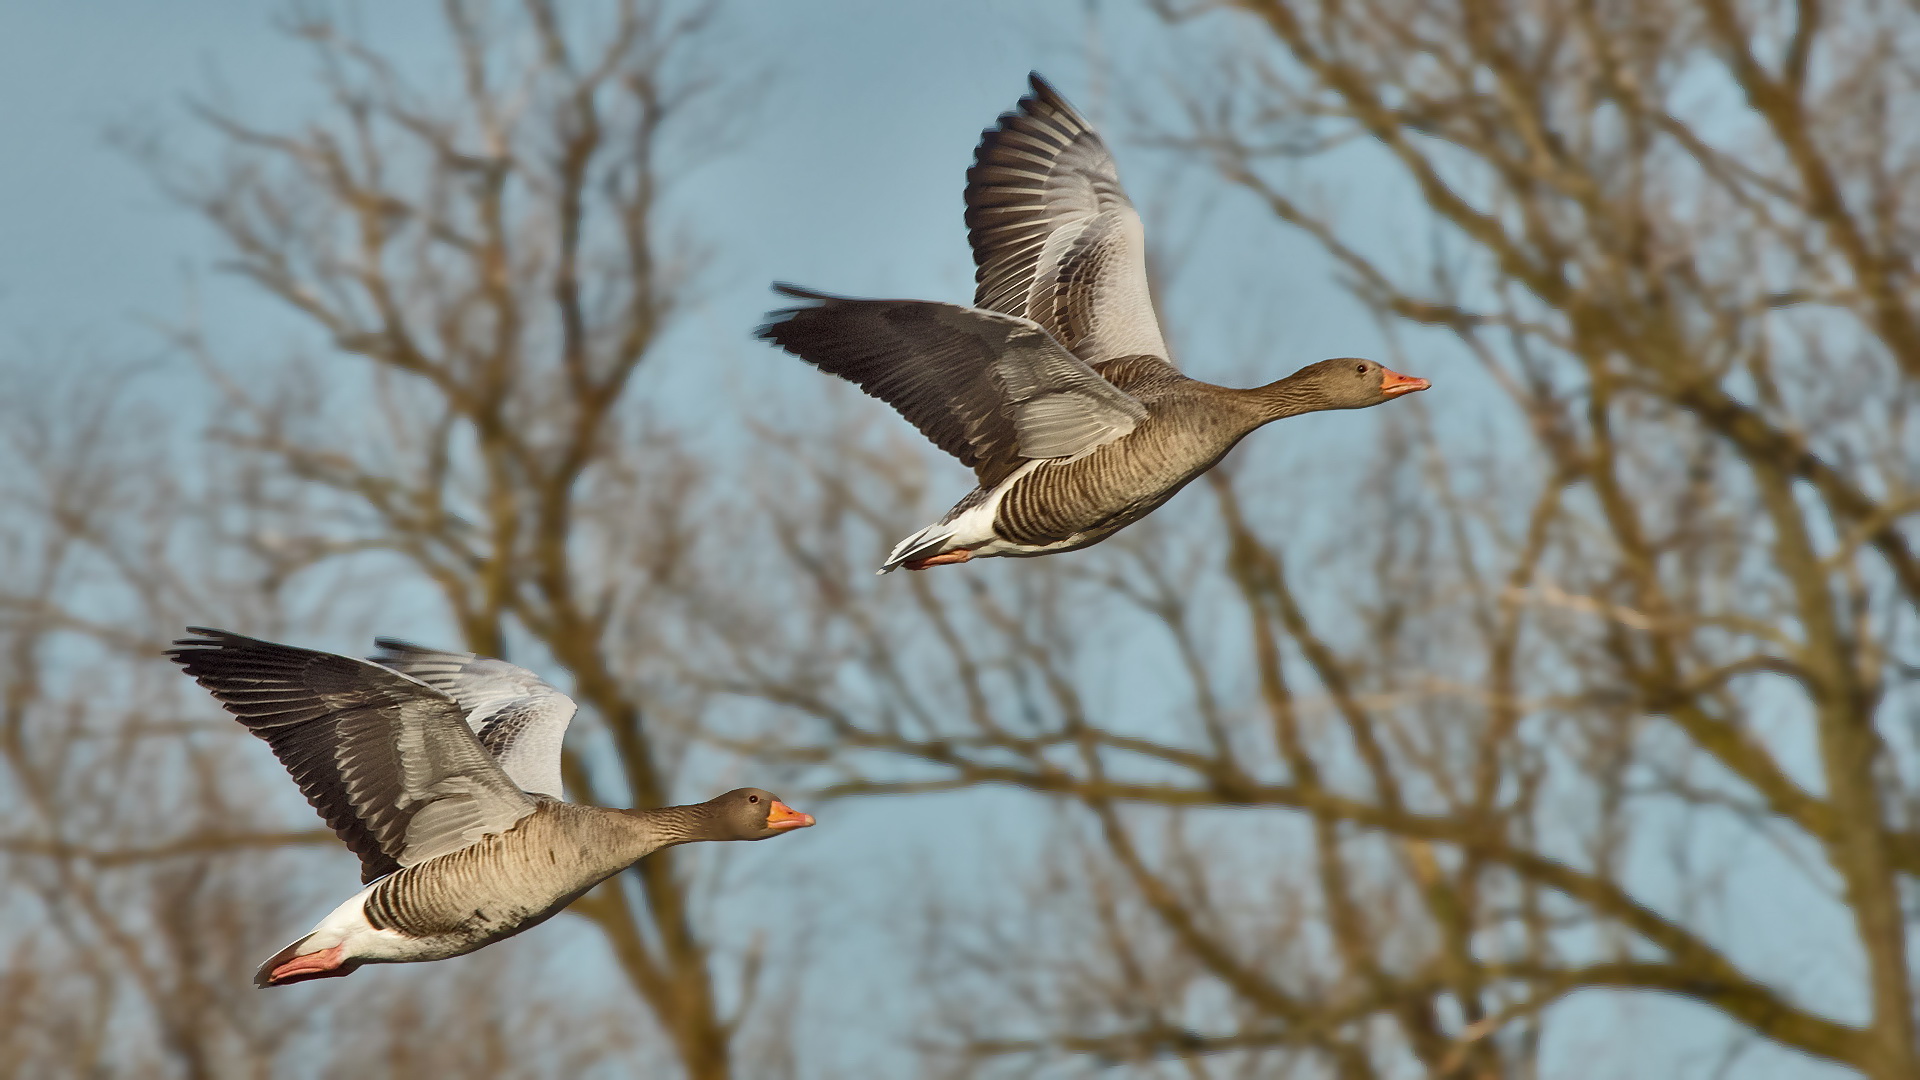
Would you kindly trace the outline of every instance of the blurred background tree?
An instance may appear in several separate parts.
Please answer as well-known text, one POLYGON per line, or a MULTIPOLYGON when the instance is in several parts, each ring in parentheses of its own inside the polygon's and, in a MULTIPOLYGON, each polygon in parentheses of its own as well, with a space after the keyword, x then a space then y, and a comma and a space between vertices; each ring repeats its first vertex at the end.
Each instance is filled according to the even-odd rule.
MULTIPOLYGON (((700 51, 712 6, 622 1, 575 19, 543 0, 505 6, 449 0, 442 11, 457 82, 427 87, 329 13, 298 13, 284 31, 310 47, 326 97, 322 111, 298 128, 254 127, 241 104, 196 102, 192 111, 218 149, 190 159, 143 132, 125 136, 168 194, 214 227, 225 266, 309 323, 319 348, 263 369, 224 363, 192 322, 172 328, 173 346, 201 361, 215 403, 192 493, 111 433, 139 423, 111 393, 79 389, 61 424, 23 416, 17 545, 42 550, 9 599, 18 697, 14 770, 24 787, 16 850, 41 857, 49 908, 118 879, 72 869, 171 861, 154 854, 328 842, 324 830, 227 836, 219 821, 252 816, 227 800, 284 786, 267 771, 242 788, 209 759, 185 804, 178 754, 245 756, 200 701, 148 685, 127 700, 164 701, 205 723, 158 723, 148 714, 102 720, 111 738, 159 729, 192 736, 160 760, 76 745, 73 726, 33 720, 101 696, 91 675, 62 694, 40 685, 48 635, 83 628, 112 653, 94 668, 149 659, 167 624, 211 621, 300 638, 361 589, 407 589, 448 611, 459 645, 495 657, 534 647, 566 674, 602 742, 590 765, 573 743, 565 768, 575 798, 641 807, 706 796, 696 776, 674 781, 687 751, 672 722, 673 692, 644 690, 660 627, 651 593, 675 574, 700 473, 664 435, 656 436, 630 387, 699 276, 702 242, 659 212, 661 191, 726 145, 739 92, 700 51), (110 603, 138 606, 137 631, 102 632, 110 603), (163 831, 137 860, 118 849, 129 831, 163 831), (155 830, 130 824, 197 803, 155 830)), ((757 957, 715 958, 701 924, 700 889, 679 853, 666 851, 571 907, 597 927, 626 987, 645 1007, 683 1075, 704 1080, 733 1076, 743 1009, 760 990, 757 957)), ((194 861, 183 885, 172 865, 135 875, 150 910, 129 917, 125 900, 102 896, 82 905, 93 947, 124 955, 164 1033, 211 1023, 211 1013, 250 1019, 237 957, 199 954, 195 941, 219 925, 259 947, 255 913, 225 918, 197 907, 197 892, 239 912, 243 891, 206 880, 219 861, 194 861), (188 951, 209 970, 187 995, 164 949, 188 951)), ((496 1073, 516 1064, 475 1044, 499 1019, 473 1010, 468 1023, 389 1063, 393 1075, 496 1073)), ((282 1036, 220 1058, 183 1033, 176 1055, 188 1076, 278 1061, 282 1036)), ((386 1002, 395 1046, 436 1007, 386 1002)), ((573 1075, 542 1047, 561 1037, 549 1030, 524 1058, 541 1073, 573 1075)))
MULTIPOLYGON (((558 4, 534 0, 510 8, 451 1, 443 10, 462 78, 454 93, 416 87, 394 62, 317 15, 289 27, 317 50, 330 104, 323 118, 295 133, 257 128, 220 107, 198 110, 225 145, 212 170, 154 158, 168 189, 216 227, 234 270, 313 323, 333 349, 259 388, 240 378, 222 378, 222 414, 209 435, 315 503, 275 531, 275 545, 302 561, 377 551, 395 556, 446 605, 465 647, 486 656, 508 656, 510 627, 546 651, 609 738, 594 770, 573 750, 566 766, 574 792, 591 801, 658 807, 677 800, 667 774, 683 752, 646 715, 637 678, 656 646, 655 589, 675 575, 699 475, 672 446, 653 438, 628 388, 684 302, 699 267, 700 240, 677 234, 658 212, 661 188, 725 145, 726 91, 697 49, 711 7, 621 1, 597 19, 566 21, 558 4)), ((723 1012, 680 853, 666 851, 573 907, 600 927, 625 979, 653 1013, 689 1078, 730 1077, 733 1018, 723 1012)), ((757 991, 749 968, 741 997, 757 991)))
MULTIPOLYGON (((1433 4, 1171 4, 1162 12, 1200 57, 1170 77, 1181 106, 1157 134, 1321 246, 1424 373, 1439 330, 1479 362, 1419 410, 1397 410, 1339 502, 1304 501, 1297 472, 1228 470, 1186 512, 1207 520, 1027 575, 938 575, 911 583, 915 605, 842 597, 866 553, 819 571, 815 629, 750 644, 735 688, 817 721, 791 753, 840 765, 845 793, 1017 785, 1060 805, 1070 856, 1038 897, 1056 929, 1039 957, 1003 928, 992 947, 940 942, 997 992, 971 994, 952 1048, 968 1074, 1022 1075, 1050 1058, 1187 1063, 1194 1075, 1533 1076, 1550 1010, 1580 991, 1654 991, 1712 1008, 1754 1038, 1887 1080, 1919 1074, 1908 927, 1920 833, 1914 832, 1915 443, 1907 425, 1920 371, 1915 132, 1912 10, 1868 5, 1433 4), (1316 181, 1316 167, 1342 155, 1378 178, 1368 197, 1417 206, 1421 244, 1375 242, 1316 181), (1735 929, 1768 896, 1787 896, 1843 960, 1799 971, 1735 929), (1114 709, 1112 657, 1151 634, 1182 690, 1160 710, 1114 709), (1295 515, 1315 512, 1334 543, 1308 555, 1295 515)), ((822 473, 813 502, 872 485, 822 473)), ((795 544, 797 572, 834 540, 795 544)))
MULTIPOLYGON (((760 77, 738 42, 785 33, 711 8, 624 0, 584 9, 532 1, 443 5, 441 66, 415 65, 341 15, 305 10, 285 27, 312 52, 324 97, 301 122, 253 121, 244 93, 194 106, 196 141, 127 135, 139 161, 216 235, 217 257, 287 315, 293 351, 242 360, 221 347, 220 311, 166 319, 170 354, 195 360, 197 410, 142 399, 139 367, 84 359, 10 372, 0 579, 0 912, 41 932, 0 935, 0 1062, 9 1075, 422 1075, 1472 1077, 1675 1075, 1918 1076, 1909 935, 1920 856, 1915 777, 1916 445, 1906 423, 1920 369, 1913 8, 1879 3, 1258 3, 1109 5, 1046 32, 1085 35, 1064 88, 1103 126, 1147 220, 1178 360, 1197 377, 1252 382, 1299 362, 1306 301, 1275 308, 1272 252, 1340 281, 1375 318, 1337 336, 1437 385, 1407 407, 1282 423, 1146 524, 1084 554, 874 579, 876 559, 954 489, 958 475, 874 403, 747 343, 724 279, 747 263, 746 305, 770 276, 863 292, 755 244, 789 226, 752 200, 700 218, 673 201, 720 154, 782 186, 819 172, 861 215, 819 214, 871 271, 866 292, 921 295, 887 266, 939 260, 955 300, 966 287, 956 191, 971 129, 939 130, 940 253, 887 230, 901 142, 863 111, 911 105, 915 68, 848 77, 901 90, 804 117, 784 142, 751 121, 768 86, 826 78, 812 62, 760 77), (267 995, 244 976, 349 881, 344 858, 262 752, 155 658, 177 626, 204 621, 303 643, 359 640, 414 611, 442 612, 446 641, 539 667, 584 704, 567 771, 571 798, 643 805, 704 796, 738 773, 841 797, 804 853, 833 873, 767 872, 759 851, 658 856, 577 904, 574 918, 478 957, 267 995), (706 317, 747 360, 698 392, 653 370, 716 365, 686 328, 706 317), (863 903, 899 924, 808 940, 803 909, 863 903), (834 1042, 808 999, 897 998, 834 1042), (1703 1060, 1649 1051, 1675 1025, 1710 1030, 1703 1060), (879 820, 930 862, 890 862, 879 820)), ((981 73, 981 126, 1016 90, 1018 67, 981 73)))

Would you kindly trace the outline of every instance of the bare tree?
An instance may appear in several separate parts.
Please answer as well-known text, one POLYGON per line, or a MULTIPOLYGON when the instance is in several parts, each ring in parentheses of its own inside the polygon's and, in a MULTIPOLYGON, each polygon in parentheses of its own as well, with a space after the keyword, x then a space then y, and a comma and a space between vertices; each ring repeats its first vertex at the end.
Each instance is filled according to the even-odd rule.
POLYGON ((1471 357, 1424 406, 1477 414, 1475 424, 1400 409, 1362 467, 1322 459, 1292 473, 1245 461, 1139 534, 1048 565, 870 583, 858 573, 919 483, 869 441, 850 440, 781 480, 782 500, 825 509, 791 518, 790 566, 766 590, 812 617, 802 635, 709 600, 713 648, 732 648, 740 743, 823 765, 850 795, 1016 786, 1056 806, 1066 861, 1009 923, 948 930, 935 951, 969 976, 945 1044, 957 1073, 1025 1075, 1052 1062, 1137 1065, 1142 1075, 1535 1075, 1552 1007, 1578 993, 1648 991, 1704 1005, 1752 1039, 1887 1080, 1920 1074, 1908 925, 1919 858, 1912 710, 1919 572, 1913 537, 1920 240, 1912 9, 1893 4, 1245 2, 1167 10, 1184 47, 1210 59, 1170 75, 1184 107, 1160 135, 1323 248, 1357 295, 1425 354, 1471 357), (1413 251, 1317 191, 1318 162, 1338 149, 1416 207, 1431 246, 1413 251), (1806 900, 1790 931, 1828 935, 1856 962, 1803 971, 1728 916, 1774 889, 1806 900), (1857 1009, 1818 989, 1849 983, 1857 1009))
MULTIPOLYGON (((539 1076, 670 1059, 690 1078, 803 1072, 781 1030, 751 1022, 761 963, 718 947, 693 859, 669 852, 579 902, 634 998, 504 1016, 477 981, 395 971, 319 1011, 244 990, 244 970, 320 897, 294 869, 345 861, 268 762, 152 656, 167 628, 205 619, 273 635, 358 630, 384 601, 444 608, 467 645, 571 677, 593 753, 568 760, 576 797, 660 804, 699 753, 689 730, 809 768, 847 796, 1014 789, 1035 829, 1007 854, 1032 877, 983 910, 928 908, 925 1048, 929 1074, 1508 1078, 1542 1074, 1542 1051, 1570 997, 1647 991, 1717 1012, 1731 1037, 1887 1078, 1917 1075, 1908 916, 1919 862, 1914 721, 1914 382, 1913 14, 1897 5, 1232 3, 1166 10, 1184 65, 1158 139, 1320 246, 1438 384, 1430 400, 1388 416, 1323 418, 1316 444, 1281 429, 1156 516, 1094 550, 1034 563, 874 579, 871 561, 926 502, 918 440, 867 408, 853 424, 769 422, 751 475, 693 458, 633 389, 698 280, 662 194, 725 116, 701 56, 706 10, 626 1, 584 16, 531 0, 515 6, 449 2, 451 87, 405 72, 324 17, 296 23, 318 57, 329 104, 307 127, 259 129, 230 108, 201 113, 225 152, 213 167, 155 154, 166 183, 217 228, 235 267, 312 330, 306 356, 230 367, 186 328, 217 384, 214 439, 195 446, 96 377, 10 412, 0 478, 0 911, 51 933, 0 933, 0 1072, 270 1076, 291 1061, 339 1075, 463 1072, 539 1076), (1319 188, 1326 153, 1367 160, 1420 228, 1387 235, 1319 188), (1802 957, 1751 928, 1762 890, 1795 896, 1802 957), (738 520, 751 553, 694 542, 738 520), (664 1040, 623 1034, 650 1014, 664 1040), (527 1052, 565 1041, 578 1061, 527 1052), (144 1039, 109 1033, 136 1013, 144 1039)), ((493 954, 462 962, 506 982, 521 962, 493 954)))
MULTIPOLYGON (((673 576, 694 506, 687 492, 696 471, 663 437, 650 436, 631 383, 687 297, 697 245, 672 232, 661 208, 664 188, 724 141, 731 102, 699 58, 708 7, 624 0, 579 20, 542 0, 512 5, 448 2, 443 10, 461 81, 453 95, 418 88, 387 59, 321 17, 297 25, 320 59, 331 110, 302 131, 263 130, 212 106, 200 113, 226 142, 225 164, 211 173, 167 172, 172 189, 218 229, 238 270, 320 330, 333 353, 273 397, 229 380, 223 436, 240 451, 325 494, 336 517, 323 533, 281 537, 295 548, 395 554, 445 602, 469 648, 503 656, 517 639, 535 643, 568 675, 611 746, 599 770, 570 755, 566 775, 579 795, 659 806, 675 798, 668 779, 681 752, 669 730, 644 722, 639 682, 655 630, 648 595, 673 576)), ((721 999, 680 853, 666 852, 573 906, 602 929, 624 976, 659 1021, 688 1077, 727 1077, 736 1023, 721 999)))
MULTIPOLYGON (((550 3, 446 2, 448 80, 412 76, 322 11, 301 14, 287 29, 311 45, 327 104, 311 123, 289 131, 250 125, 241 106, 208 102, 195 113, 220 150, 211 164, 159 141, 133 141, 169 192, 215 227, 234 269, 317 333, 286 363, 226 365, 193 325, 176 335, 214 383, 213 432, 201 450, 168 424, 142 441, 122 399, 105 393, 48 410, 43 445, 16 440, 18 532, 5 539, 29 559, 5 586, 12 669, 5 762, 23 787, 7 800, 7 896, 73 926, 62 960, 96 967, 105 1011, 131 977, 161 1038, 151 1057, 128 1063, 129 1046, 101 1045, 102 1061, 189 1075, 267 1074, 285 1043, 326 1027, 325 1017, 278 1036, 273 1005, 232 1006, 229 995, 249 993, 236 952, 260 945, 267 916, 288 914, 229 856, 331 841, 308 817, 285 829, 236 830, 245 775, 285 806, 284 780, 237 767, 246 745, 203 708, 187 713, 174 678, 151 662, 168 633, 188 621, 225 623, 261 633, 353 626, 394 594, 445 612, 467 647, 494 656, 529 648, 570 681, 596 754, 569 753, 566 778, 576 798, 657 806, 677 799, 687 750, 672 715, 694 703, 648 682, 660 626, 649 597, 672 581, 699 505, 689 490, 700 473, 633 392, 633 379, 684 306, 700 266, 699 239, 674 228, 662 204, 673 181, 727 145, 743 84, 720 82, 704 49, 710 5, 623 0, 580 11, 550 3), (148 770, 131 746, 171 740, 174 748, 148 770), (155 718, 159 701, 205 723, 155 718), (79 671, 135 673, 83 682, 79 671)), ((684 1075, 706 1079, 735 1075, 734 1045, 758 986, 758 959, 716 957, 686 857, 666 851, 572 906, 601 931, 615 963, 684 1075)), ((425 1019, 384 1017, 361 1042, 319 1057, 348 1069, 563 1076, 599 1052, 629 1061, 644 1052, 602 1038, 580 1043, 581 1061, 501 1047, 498 1018, 469 995, 443 1004, 468 1019, 426 1043, 400 1034, 425 1019)), ((756 1052, 777 1053, 771 1030, 751 1032, 756 1052)), ((552 1033, 564 1018, 524 1022, 552 1033)))
POLYGON ((428 1072, 568 1078, 603 1060, 629 1070, 655 1059, 626 1031, 635 1019, 618 998, 572 996, 530 967, 536 953, 488 954, 459 979, 404 973, 337 996, 261 994, 250 987, 251 967, 351 878, 351 863, 272 763, 158 660, 157 647, 184 622, 218 610, 264 628, 343 618, 331 596, 350 594, 320 566, 303 571, 258 543, 264 521, 289 522, 270 480, 225 448, 197 448, 142 396, 156 389, 154 376, 91 362, 49 382, 18 379, 1 416, 0 546, 8 567, 0 598, 0 927, 0 1076, 270 1077, 288 1074, 410 1077, 428 1072))

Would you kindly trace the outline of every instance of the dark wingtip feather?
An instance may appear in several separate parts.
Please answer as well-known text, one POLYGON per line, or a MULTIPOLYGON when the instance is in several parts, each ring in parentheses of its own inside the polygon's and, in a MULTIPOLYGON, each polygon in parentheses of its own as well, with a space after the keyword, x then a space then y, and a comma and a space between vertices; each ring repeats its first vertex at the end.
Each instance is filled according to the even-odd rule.
POLYGON ((773 282, 772 287, 778 294, 806 302, 801 304, 768 312, 767 321, 756 328, 754 336, 786 349, 789 345, 783 333, 796 317, 816 310, 830 303, 847 298, 810 289, 787 282, 773 282))
POLYGON ((308 652, 302 649, 217 628, 198 626, 187 626, 187 632, 196 636, 176 639, 166 654, 178 661, 180 657, 227 651, 273 651, 308 652))
POLYGON ((185 628, 190 637, 175 639, 172 645, 180 647, 203 647, 218 646, 227 640, 239 636, 222 629, 191 625, 185 628))
POLYGON ((1065 114, 1083 127, 1091 127, 1080 113, 1054 85, 1037 71, 1029 71, 1029 92, 1021 97, 1014 108, 1002 114, 995 126, 983 132, 983 136, 1000 131, 1024 118, 1035 116, 1043 111, 1057 111, 1065 114))
POLYGON ((803 307, 787 310, 805 310, 836 302, 843 302, 854 299, 840 294, 835 294, 809 288, 788 282, 775 282, 772 287, 777 293, 790 298, 806 302, 803 307))
POLYGON ((393 652, 437 652, 443 650, 437 650, 398 638, 383 636, 375 638, 374 643, 377 649, 393 652))
POLYGON ((195 657, 224 648, 234 641, 246 642, 254 640, 220 629, 201 626, 188 626, 185 631, 192 636, 175 639, 163 654, 176 663, 185 666, 191 663, 195 657))
POLYGON ((1029 70, 1029 85, 1031 89, 1031 96, 1037 99, 1044 98, 1061 99, 1060 93, 1049 81, 1036 70, 1029 70))

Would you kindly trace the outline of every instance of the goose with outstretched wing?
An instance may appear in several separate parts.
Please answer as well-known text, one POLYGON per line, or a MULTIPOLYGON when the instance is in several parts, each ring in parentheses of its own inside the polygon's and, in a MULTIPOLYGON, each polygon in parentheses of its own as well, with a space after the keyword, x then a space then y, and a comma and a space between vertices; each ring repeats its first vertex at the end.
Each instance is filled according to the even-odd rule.
POLYGON ((421 677, 378 663, 196 627, 167 654, 271 749, 324 820, 360 859, 365 887, 259 968, 255 985, 272 986, 347 975, 364 964, 430 961, 461 955, 538 925, 606 878, 666 845, 709 840, 759 840, 814 823, 764 790, 744 787, 699 804, 621 811, 558 801, 558 743, 574 704, 531 673, 504 663, 382 641, 383 659, 421 671, 421 677), (506 751, 501 761, 489 752, 487 731, 503 722, 494 741, 506 751), (517 774, 502 767, 518 755, 517 774), (552 789, 529 793, 524 782, 552 789))
POLYGON ((758 335, 891 405, 928 438, 974 470, 979 484, 943 518, 895 545, 879 572, 927 567, 991 556, 1031 557, 1085 548, 1143 518, 1212 466, 1246 435, 1275 420, 1312 411, 1365 408, 1429 387, 1429 383, 1359 357, 1325 360, 1261 388, 1227 388, 1187 378, 1174 367, 1153 309, 1141 220, 1120 182, 1115 162, 1094 128, 1046 81, 1034 73, 1030 93, 981 136, 966 188, 966 220, 977 270, 973 308, 927 301, 853 299, 785 285, 776 288, 799 303, 772 313, 758 335))

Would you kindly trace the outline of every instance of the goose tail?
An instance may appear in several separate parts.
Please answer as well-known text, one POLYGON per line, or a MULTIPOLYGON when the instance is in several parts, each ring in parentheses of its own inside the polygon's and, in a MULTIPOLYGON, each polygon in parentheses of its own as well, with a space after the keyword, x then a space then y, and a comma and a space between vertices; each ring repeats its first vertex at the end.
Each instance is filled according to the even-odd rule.
POLYGON ((274 987, 318 979, 345 977, 362 965, 360 960, 347 958, 345 943, 322 949, 314 949, 313 944, 320 931, 315 931, 290 944, 258 967, 254 976, 254 985, 258 988, 274 987))
POLYGON ((992 489, 976 488, 951 509, 941 520, 922 529, 896 544, 878 572, 883 575, 903 566, 914 571, 930 566, 969 561, 974 558, 998 553, 1005 544, 995 529, 995 515, 1000 501, 1015 482, 1039 465, 1040 461, 1031 461, 992 489))
POLYGON ((878 575, 885 575, 908 563, 936 556, 952 549, 950 543, 955 537, 948 521, 926 527, 896 544, 878 571, 878 575))

